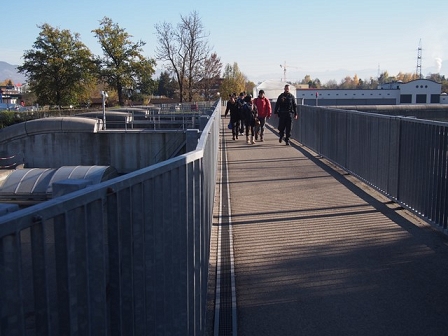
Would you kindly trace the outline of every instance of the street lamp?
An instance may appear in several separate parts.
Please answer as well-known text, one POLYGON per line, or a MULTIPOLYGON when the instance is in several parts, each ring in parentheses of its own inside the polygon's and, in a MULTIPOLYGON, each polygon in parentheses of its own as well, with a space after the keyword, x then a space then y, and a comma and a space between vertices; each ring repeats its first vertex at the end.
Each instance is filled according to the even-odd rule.
POLYGON ((108 95, 106 91, 101 91, 102 100, 103 116, 103 130, 106 130, 106 119, 105 104, 105 100, 108 96, 108 95))
POLYGON ((134 88, 130 87, 126 89, 127 93, 128 101, 128 106, 132 106, 131 99, 133 95, 133 89, 134 88))

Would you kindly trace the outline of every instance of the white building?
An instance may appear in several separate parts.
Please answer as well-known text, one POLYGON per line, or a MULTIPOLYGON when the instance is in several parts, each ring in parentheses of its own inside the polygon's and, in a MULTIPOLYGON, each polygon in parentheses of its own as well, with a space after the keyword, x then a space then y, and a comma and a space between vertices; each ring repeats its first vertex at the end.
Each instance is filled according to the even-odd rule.
POLYGON ((441 84, 431 80, 423 79, 419 79, 407 83, 397 82, 384 84, 375 89, 299 89, 296 90, 296 97, 299 103, 316 106, 368 105, 389 105, 412 104, 448 104, 448 96, 441 93, 441 84))
MULTIPOLYGON (((384 84, 375 89, 318 89, 298 87, 295 95, 299 104, 317 106, 336 106, 359 105, 389 105, 412 104, 448 104, 448 95, 441 93, 441 84, 431 80, 423 79, 419 79, 407 83, 397 82, 384 84)), ((257 96, 259 90, 263 89, 267 98, 275 101, 282 92, 286 83, 277 81, 266 81, 254 88, 254 96, 257 96)), ((290 92, 294 93, 292 84, 290 92)))
POLYGON ((286 84, 290 85, 290 92, 293 93, 296 88, 296 87, 286 82, 280 81, 271 80, 267 80, 256 86, 253 90, 253 97, 257 97, 260 90, 264 90, 265 94, 265 97, 271 100, 276 100, 280 94, 284 92, 284 88, 286 84))

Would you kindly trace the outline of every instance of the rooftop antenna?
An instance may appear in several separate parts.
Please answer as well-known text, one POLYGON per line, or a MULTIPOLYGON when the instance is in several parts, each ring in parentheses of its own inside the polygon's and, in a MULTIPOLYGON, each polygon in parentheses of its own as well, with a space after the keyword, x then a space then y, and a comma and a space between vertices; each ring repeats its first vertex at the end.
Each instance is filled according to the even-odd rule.
POLYGON ((421 67, 422 54, 421 39, 420 39, 418 48, 417 61, 416 73, 417 77, 421 79, 422 78, 421 67))

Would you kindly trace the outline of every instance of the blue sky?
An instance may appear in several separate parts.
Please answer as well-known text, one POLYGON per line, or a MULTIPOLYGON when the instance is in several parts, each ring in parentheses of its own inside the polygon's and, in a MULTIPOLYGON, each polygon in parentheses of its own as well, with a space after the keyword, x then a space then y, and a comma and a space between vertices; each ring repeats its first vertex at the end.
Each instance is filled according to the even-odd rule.
POLYGON ((213 1, 182 0, 160 1, 136 0, 121 1, 113 0, 80 0, 76 1, 60 0, 15 0, 2 21, 4 25, 0 47, 0 60, 13 64, 21 64, 23 51, 31 48, 40 31, 37 26, 46 23, 54 27, 80 34, 82 42, 95 54, 102 54, 98 44, 91 30, 99 28, 99 21, 106 15, 133 36, 134 41, 141 40, 145 42, 144 52, 147 57, 154 57, 157 44, 154 25, 161 22, 179 23, 181 15, 187 16, 193 11, 197 11, 209 36, 209 43, 221 59, 223 65, 237 63, 241 71, 252 81, 257 82, 268 79, 282 79, 284 74, 282 66, 286 64, 286 79, 290 81, 301 80, 307 74, 324 82, 333 79, 339 81, 346 75, 353 77, 355 73, 362 79, 378 76, 378 72, 388 71, 391 76, 400 72, 411 73, 416 71, 418 48, 422 48, 421 62, 424 76, 427 69, 448 76, 448 0, 370 0, 354 1, 350 0, 276 1, 213 1))

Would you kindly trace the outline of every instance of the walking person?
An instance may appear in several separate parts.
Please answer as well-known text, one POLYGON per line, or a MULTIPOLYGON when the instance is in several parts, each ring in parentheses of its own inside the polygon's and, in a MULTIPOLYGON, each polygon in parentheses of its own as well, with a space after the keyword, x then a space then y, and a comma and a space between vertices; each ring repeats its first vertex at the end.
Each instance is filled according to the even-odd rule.
POLYGON ((236 94, 232 94, 228 100, 225 112, 225 116, 226 118, 230 111, 230 122, 232 129, 232 138, 233 140, 238 139, 239 129, 240 125, 240 112, 237 101, 236 100, 236 94))
POLYGON ((240 135, 243 135, 244 133, 244 118, 243 107, 245 102, 244 101, 245 96, 246 96, 245 92, 240 92, 240 93, 236 101, 239 108, 240 116, 240 121, 238 124, 240 135))
POLYGON ((244 104, 242 108, 243 111, 245 127, 246 139, 247 144, 253 144, 255 143, 254 138, 254 134, 255 120, 257 117, 257 110, 256 106, 252 103, 252 98, 250 95, 246 95, 244 99, 244 104))
POLYGON ((264 140, 264 128, 266 120, 271 117, 272 110, 270 101, 265 96, 264 90, 260 90, 257 98, 253 99, 253 103, 257 108, 259 124, 255 126, 255 140, 258 140, 258 136, 261 142, 265 141, 264 140))
POLYGON ((281 143, 284 137, 286 145, 289 145, 289 142, 291 134, 292 124, 293 118, 298 119, 297 111, 297 107, 296 103, 295 98, 289 91, 289 86, 287 83, 284 88, 284 92, 278 96, 277 102, 276 102, 274 114, 276 114, 279 118, 278 128, 279 132, 279 142, 281 143))

